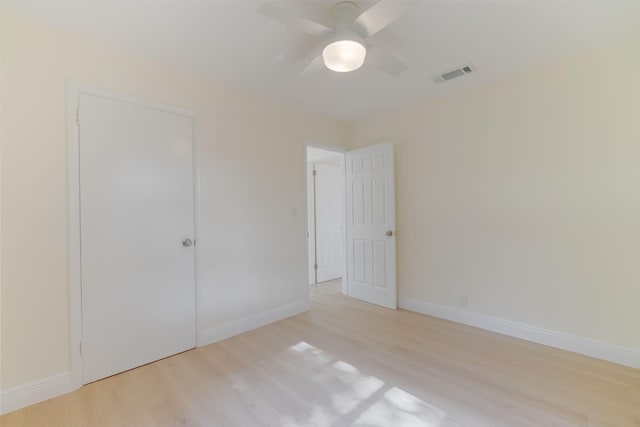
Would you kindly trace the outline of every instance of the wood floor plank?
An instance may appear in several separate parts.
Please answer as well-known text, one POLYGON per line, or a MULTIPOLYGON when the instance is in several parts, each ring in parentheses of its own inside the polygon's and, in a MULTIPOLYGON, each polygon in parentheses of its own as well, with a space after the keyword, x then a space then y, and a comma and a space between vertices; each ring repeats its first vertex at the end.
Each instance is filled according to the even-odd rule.
POLYGON ((1 427, 172 427, 249 426, 320 427, 364 426, 485 427, 640 427, 640 370, 634 369, 404 310, 390 310, 349 298, 339 293, 339 280, 311 286, 311 310, 307 312, 212 345, 188 351, 88 385, 74 392, 0 417, 1 427))

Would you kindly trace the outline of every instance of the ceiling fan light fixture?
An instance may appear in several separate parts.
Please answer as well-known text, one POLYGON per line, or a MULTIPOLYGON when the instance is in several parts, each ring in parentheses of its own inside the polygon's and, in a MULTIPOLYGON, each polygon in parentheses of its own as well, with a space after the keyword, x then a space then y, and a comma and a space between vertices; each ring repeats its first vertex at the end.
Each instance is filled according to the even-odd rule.
POLYGON ((366 49, 364 45, 357 40, 343 39, 330 42, 323 50, 322 55, 325 66, 329 69, 336 72, 350 72, 358 69, 363 65, 366 55, 366 49))

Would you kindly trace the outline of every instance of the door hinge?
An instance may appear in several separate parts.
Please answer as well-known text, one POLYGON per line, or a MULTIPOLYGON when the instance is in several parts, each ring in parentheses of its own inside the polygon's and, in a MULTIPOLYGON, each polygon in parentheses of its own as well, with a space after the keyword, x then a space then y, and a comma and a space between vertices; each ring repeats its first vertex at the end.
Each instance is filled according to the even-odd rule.
POLYGON ((314 269, 318 270, 316 269, 318 269, 318 264, 314 264, 314 269))
POLYGON ((312 171, 312 175, 315 176, 316 176, 317 172, 315 169, 312 171))
POLYGON ((80 124, 79 111, 81 110, 78 108, 76 112, 76 118, 77 124, 80 124))
POLYGON ((82 355, 82 341, 81 343, 80 341, 79 346, 80 355, 82 355))

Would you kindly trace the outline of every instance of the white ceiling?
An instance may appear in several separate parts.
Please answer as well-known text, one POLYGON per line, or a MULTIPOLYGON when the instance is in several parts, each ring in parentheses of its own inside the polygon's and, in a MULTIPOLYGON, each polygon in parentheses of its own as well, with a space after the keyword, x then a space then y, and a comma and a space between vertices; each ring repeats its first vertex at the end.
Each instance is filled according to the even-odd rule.
MULTIPOLYGON (((402 1, 406 14, 369 39, 407 64, 410 68, 397 78, 390 77, 375 69, 366 66, 352 73, 335 73, 325 70, 317 74, 298 78, 297 74, 304 65, 307 52, 319 41, 315 37, 300 33, 257 13, 261 1, 117 0, 0 0, 0 7, 12 13, 41 21, 131 51, 208 75, 215 79, 294 106, 348 121, 366 118, 423 100, 484 83, 514 72, 593 48, 640 36, 640 0, 490 0, 402 1), (444 84, 436 84, 430 79, 435 75, 466 63, 473 63, 477 70, 473 74, 444 84)), ((304 16, 329 25, 332 1, 273 1, 304 16)), ((376 1, 355 0, 362 12, 376 1)))
POLYGON ((312 162, 334 157, 343 156, 344 154, 334 151, 308 146, 306 156, 308 162, 312 162))

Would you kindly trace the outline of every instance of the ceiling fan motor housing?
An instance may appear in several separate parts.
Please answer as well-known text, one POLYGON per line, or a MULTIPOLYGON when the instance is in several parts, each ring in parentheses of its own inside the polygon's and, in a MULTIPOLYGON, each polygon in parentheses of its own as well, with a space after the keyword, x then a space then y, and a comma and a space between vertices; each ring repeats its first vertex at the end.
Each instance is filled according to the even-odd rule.
POLYGON ((350 28, 358 16, 359 14, 359 8, 353 2, 348 1, 338 3, 333 7, 332 12, 332 16, 334 20, 335 26, 337 30, 345 29, 350 28))

